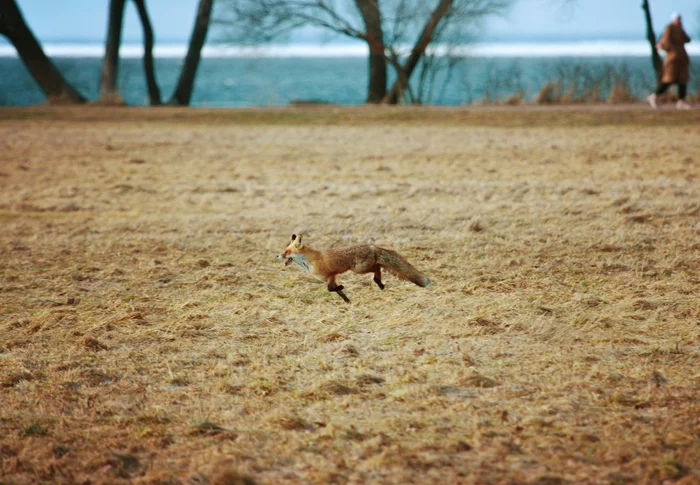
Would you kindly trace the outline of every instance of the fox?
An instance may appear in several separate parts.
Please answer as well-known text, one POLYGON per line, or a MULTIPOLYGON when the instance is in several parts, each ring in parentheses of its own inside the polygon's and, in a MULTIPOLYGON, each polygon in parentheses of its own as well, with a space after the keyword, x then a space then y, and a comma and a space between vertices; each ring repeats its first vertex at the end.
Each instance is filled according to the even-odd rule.
POLYGON ((402 279, 410 281, 421 287, 430 288, 431 284, 429 278, 412 266, 405 258, 395 251, 370 244, 362 244, 336 249, 316 250, 302 243, 303 234, 292 234, 290 242, 286 248, 277 258, 283 260, 285 267, 294 262, 317 279, 326 282, 328 291, 337 293, 346 303, 351 303, 343 291, 344 285, 337 285, 336 276, 351 270, 358 274, 374 273, 373 280, 382 291, 385 287, 382 281, 382 268, 391 272, 402 279))

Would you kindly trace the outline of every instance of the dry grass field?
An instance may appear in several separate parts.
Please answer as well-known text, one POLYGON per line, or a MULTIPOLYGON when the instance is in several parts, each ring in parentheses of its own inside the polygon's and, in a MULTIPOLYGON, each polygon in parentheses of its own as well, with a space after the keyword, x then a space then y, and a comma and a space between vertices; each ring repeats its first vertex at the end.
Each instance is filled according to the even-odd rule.
POLYGON ((257 484, 577 484, 700 483, 700 110, 654 112, 640 108, 346 109, 328 107, 253 111, 45 108, 0 110, 0 484, 42 483, 257 484), (342 275, 349 305, 294 265, 286 267, 276 258, 294 232, 303 232, 306 244, 320 248, 368 241, 398 250, 433 280, 431 291, 386 275, 384 292, 373 285, 371 275, 342 275))

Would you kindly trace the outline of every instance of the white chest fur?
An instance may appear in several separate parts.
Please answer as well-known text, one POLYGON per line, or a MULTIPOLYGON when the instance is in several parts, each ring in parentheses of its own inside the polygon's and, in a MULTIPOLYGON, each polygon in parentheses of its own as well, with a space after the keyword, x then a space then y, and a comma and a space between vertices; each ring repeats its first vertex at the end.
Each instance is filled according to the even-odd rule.
POLYGON ((291 256, 297 264, 308 273, 313 274, 313 267, 303 255, 298 254, 298 255, 291 256))

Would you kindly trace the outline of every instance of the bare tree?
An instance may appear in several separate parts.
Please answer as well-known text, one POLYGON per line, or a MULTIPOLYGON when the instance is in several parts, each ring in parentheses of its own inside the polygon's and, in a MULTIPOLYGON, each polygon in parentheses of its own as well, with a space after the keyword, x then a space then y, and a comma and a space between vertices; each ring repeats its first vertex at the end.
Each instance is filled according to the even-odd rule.
MULTIPOLYGON (((200 0, 200 1, 188 50, 174 94, 168 104, 175 105, 188 105, 190 101, 201 53, 208 31, 213 4, 213 0, 200 0)), ((127 0, 110 0, 108 28, 101 81, 101 101, 108 103, 121 103, 122 101, 118 94, 118 76, 119 54, 123 25, 124 10, 127 0)), ((146 5, 146 0, 133 0, 137 10, 143 29, 144 53, 144 68, 150 103, 154 107, 162 104, 161 94, 156 78, 153 54, 154 38, 154 33, 146 5)))
MULTIPOLYGON (((369 76, 367 102, 397 103, 402 99, 415 100, 409 80, 424 59, 429 45, 439 41, 445 33, 463 32, 474 26, 476 21, 487 15, 501 11, 510 4, 510 0, 374 0, 228 0, 228 17, 221 21, 232 26, 235 32, 232 36, 234 42, 264 43, 303 26, 320 28, 366 42, 369 48, 369 76), (387 65, 391 65, 396 73, 396 81, 390 91, 386 91, 386 75, 387 65), (412 45, 408 53, 401 52, 404 45, 412 45)), ((423 68, 434 68, 438 63, 423 64, 423 68)))
POLYGON ((369 73, 368 78, 368 85, 366 102, 375 104, 381 102, 385 96, 387 87, 387 65, 385 57, 385 47, 381 13, 378 0, 355 0, 356 5, 362 17, 365 28, 365 39, 368 45, 369 51, 368 69, 369 73))
POLYGON ((171 105, 188 105, 190 102, 197 70, 201 55, 201 51, 205 42, 209 28, 213 4, 213 0, 200 0, 198 10, 193 29, 186 58, 174 93, 169 103, 171 105))
POLYGON ((15 48, 23 62, 51 103, 82 103, 87 100, 79 93, 68 83, 60 72, 46 55, 38 41, 26 23, 22 14, 15 0, 0 0, 0 34, 5 35, 15 48))
POLYGON ((153 56, 154 36, 152 27, 146 6, 145 0, 134 0, 143 27, 144 35, 144 69, 149 95, 150 103, 153 107, 161 104, 161 94, 156 79, 154 61, 153 56))
MULTIPOLYGON (((427 17, 426 21, 405 62, 399 66, 394 64, 397 71, 397 79, 384 101, 389 104, 396 104, 409 87, 408 82, 419 64, 423 61, 423 73, 432 68, 435 64, 429 60, 426 63, 426 53, 429 45, 442 44, 450 35, 465 42, 468 30, 475 27, 475 23, 486 16, 503 11, 509 6, 511 0, 440 0, 427 17)), ((396 55, 392 51, 392 58, 397 59, 396 55)), ((448 62, 448 67, 454 64, 448 62)), ((445 52, 441 55, 449 54, 445 52)))
MULTIPOLYGON (((118 79, 119 55, 123 26, 124 11, 127 0, 110 0, 108 20, 108 27, 100 86, 100 99, 102 103, 115 104, 122 104, 123 102, 118 93, 118 79)), ((144 71, 149 94, 150 104, 156 106, 161 104, 160 91, 156 80, 153 56, 154 34, 146 6, 145 0, 134 0, 144 32, 144 71)))
MULTIPOLYGON (((15 47, 19 55, 32 75, 51 102, 80 103, 87 101, 64 78, 45 53, 27 25, 15 0, 0 0, 0 35, 6 36, 15 47)), ((122 35, 124 11, 128 0, 110 0, 107 33, 100 86, 100 101, 107 103, 122 103, 118 90, 119 49, 122 35)), ((199 6, 188 51, 175 92, 169 104, 188 105, 190 101, 201 53, 208 31, 214 0, 200 0, 199 6)), ((154 33, 146 5, 146 0, 134 0, 144 32, 144 68, 151 106, 162 104, 160 91, 156 79, 153 53, 154 33)))
POLYGON ((304 27, 313 27, 340 34, 353 39, 361 40, 367 43, 369 49, 367 103, 380 103, 384 97, 387 87, 387 59, 385 53, 385 41, 383 29, 383 17, 378 0, 228 0, 225 13, 219 18, 219 23, 230 27, 230 38, 235 43, 259 45, 287 35, 294 30, 304 27))
POLYGON ((661 78, 663 71, 663 62, 659 53, 656 47, 657 41, 653 26, 649 3, 648 0, 643 0, 641 7, 644 11, 646 27, 646 36, 650 45, 652 62, 656 75, 657 81, 661 78))
POLYGON ((100 100, 105 103, 116 103, 121 104, 121 100, 118 95, 117 83, 118 79, 119 52, 121 41, 124 11, 126 0, 110 0, 107 35, 102 70, 100 85, 100 100))
MULTIPOLYGON (((454 0, 440 0, 428 19, 410 53, 406 61, 403 65, 397 66, 397 80, 385 99, 384 102, 391 104, 395 104, 401 95, 409 86, 408 82, 414 70, 423 56, 428 46, 434 38, 441 21, 447 17, 453 5, 454 0)), ((392 58, 397 59, 395 54, 392 58)))

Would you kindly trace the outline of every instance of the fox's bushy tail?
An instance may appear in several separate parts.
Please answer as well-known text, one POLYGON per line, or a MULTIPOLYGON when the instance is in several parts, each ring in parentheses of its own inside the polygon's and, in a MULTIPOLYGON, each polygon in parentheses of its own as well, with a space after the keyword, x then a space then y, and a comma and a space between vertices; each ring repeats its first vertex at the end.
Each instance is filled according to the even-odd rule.
POLYGON ((381 248, 379 253, 378 262, 380 266, 388 270, 400 278, 410 281, 421 287, 429 288, 431 284, 429 279, 414 267, 402 256, 395 251, 381 248))

